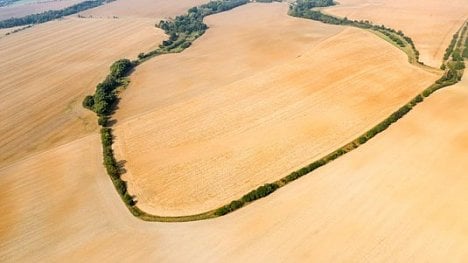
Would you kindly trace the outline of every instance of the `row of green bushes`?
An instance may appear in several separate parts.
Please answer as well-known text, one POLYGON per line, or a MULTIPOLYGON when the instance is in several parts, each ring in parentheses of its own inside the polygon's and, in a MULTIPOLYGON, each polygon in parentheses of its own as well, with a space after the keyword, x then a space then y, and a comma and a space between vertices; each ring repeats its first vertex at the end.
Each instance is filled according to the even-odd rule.
MULTIPOLYGON (((465 37, 464 47, 463 50, 462 55, 464 58, 468 58, 468 37, 465 37)), ((466 33, 468 30, 468 23, 465 27, 465 36, 467 36, 466 33)))
POLYGON ((370 22, 366 20, 350 20, 346 17, 342 18, 324 14, 319 10, 313 10, 313 8, 322 7, 326 7, 336 5, 332 0, 299 0, 289 6, 289 15, 296 17, 305 18, 323 22, 328 24, 353 26, 359 28, 373 30, 382 33, 391 39, 395 43, 402 48, 406 46, 405 40, 411 47, 415 58, 415 62, 423 64, 419 60, 419 52, 416 48, 412 39, 404 34, 401 30, 397 31, 391 28, 388 28, 383 25, 374 25, 370 22))
MULTIPOLYGON (((463 57, 468 59, 468 37, 465 37, 464 47, 463 50, 462 55, 463 57)), ((463 30, 463 34, 461 34, 467 36, 466 32, 468 31, 468 23, 467 23, 464 28, 463 30)))
POLYGON ((188 11, 186 15, 177 16, 173 19, 167 20, 163 20, 156 24, 155 26, 162 29, 169 37, 168 39, 162 42, 158 49, 145 53, 140 53, 138 56, 138 63, 145 61, 152 57, 163 54, 181 52, 185 49, 191 46, 192 42, 205 33, 208 27, 203 21, 204 17, 213 14, 229 10, 249 2, 248 0, 219 0, 215 1, 211 1, 206 4, 191 8, 188 11))
POLYGON ((458 51, 460 56, 460 58, 456 63, 454 66, 455 71, 456 70, 461 71, 461 74, 463 74, 466 67, 465 64, 465 59, 468 59, 468 22, 465 22, 465 26, 462 30, 461 35, 462 36, 459 41, 459 47, 458 51))
POLYGON ((311 0, 307 1, 306 0, 294 3, 290 5, 289 11, 289 15, 296 17, 304 18, 323 22, 328 24, 341 25, 349 25, 354 22, 345 18, 343 19, 332 16, 326 15, 317 10, 311 10, 308 6, 315 6, 319 7, 314 2, 316 1, 311 0))
POLYGON ((130 208, 135 206, 136 202, 132 196, 128 193, 126 182, 121 179, 122 169, 116 160, 112 146, 113 144, 113 140, 112 129, 108 125, 114 108, 117 102, 117 88, 125 84, 125 78, 137 64, 127 59, 121 59, 110 65, 109 73, 103 81, 97 85, 94 95, 90 95, 86 96, 82 103, 84 107, 93 111, 98 115, 98 124, 102 127, 100 131, 101 135, 101 140, 103 152, 103 163, 106 169, 107 173, 110 177, 117 191, 126 205, 130 208))
POLYGON ((444 58, 448 55, 449 58, 446 60, 450 59, 453 60, 448 62, 449 66, 452 66, 449 68, 456 69, 464 69, 464 65, 463 50, 466 50, 463 47, 464 43, 466 46, 466 39, 465 42, 463 40, 466 33, 466 25, 463 29, 455 34, 454 35, 449 47, 451 49, 447 49, 446 52, 448 51, 452 52, 449 54, 444 54, 444 58))
MULTIPOLYGON (((175 17, 173 20, 160 21, 156 26, 164 30, 166 34, 171 37, 160 46, 162 48, 173 49, 180 45, 184 45, 184 41, 180 41, 189 38, 193 41, 204 33, 208 27, 203 21, 204 17, 213 14, 225 11, 247 3, 247 0, 231 0, 227 1, 212 1, 203 5, 189 9, 187 14, 175 17), (176 46, 172 44, 177 43, 176 46)), ((185 44, 187 47, 191 44, 185 44)))
POLYGON ((303 176, 321 167, 355 149, 386 129, 409 112, 416 104, 423 101, 423 95, 419 95, 409 103, 390 115, 389 117, 368 131, 357 139, 320 159, 290 174, 276 182, 264 185, 251 192, 240 199, 233 201, 227 205, 221 207, 216 210, 216 215, 221 216, 243 207, 244 205, 266 196, 272 193, 280 187, 298 179, 303 176))
MULTIPOLYGON (((216 216, 221 216, 236 210, 254 201, 267 196, 274 192, 279 188, 301 177, 334 160, 365 143, 370 139, 387 128, 410 111, 415 106, 435 91, 443 87, 454 84, 461 78, 460 71, 448 69, 442 78, 430 87, 414 98, 408 103, 392 114, 386 119, 358 138, 324 157, 294 172, 275 182, 263 185, 245 195, 239 199, 232 202, 215 210, 196 215, 177 217, 162 217, 148 214, 138 208, 134 199, 128 192, 126 182, 121 179, 121 168, 115 158, 112 147, 113 141, 112 128, 106 127, 112 111, 106 111, 102 114, 95 110, 95 105, 99 98, 96 94, 89 99, 82 102, 84 106, 93 110, 99 115, 99 123, 102 127, 101 132, 101 139, 103 147, 103 154, 104 164, 108 173, 111 178, 114 185, 121 197, 133 215, 148 221, 185 221, 206 219, 216 216)), ((120 83, 130 70, 146 59, 145 54, 142 54, 137 61, 120 60, 111 66, 110 73, 106 80, 97 87, 96 91, 101 90, 112 93, 110 94, 116 97, 115 90, 117 86, 108 84, 107 82, 114 83, 113 80, 120 83)), ((313 2, 318 5, 330 3, 327 1, 318 1, 302 0, 302 2, 313 2)), ((213 1, 216 3, 209 6, 223 9, 227 7, 217 4, 223 1, 213 1)), ((365 21, 363 22, 357 22, 359 26, 369 25, 369 28, 376 27, 365 21)), ((403 37, 408 43, 412 44, 412 41, 408 41, 401 32, 390 31, 403 37)), ((173 36, 170 34, 169 40, 174 41, 170 45, 178 40, 178 36, 173 36)), ((348 24, 355 23, 355 21, 350 21, 345 18, 341 23, 348 24)), ((193 10, 188 13, 195 12, 210 13, 201 7, 202 12, 193 10)), ((162 54, 165 52, 157 49, 153 54, 162 54)), ((242 1, 227 1, 231 3, 239 3, 242 1)), ((379 26, 380 31, 385 27, 379 26)), ((181 27, 186 29, 191 27, 181 27)))
POLYGON ((109 2, 116 1, 114 0, 94 0, 90 1, 86 1, 58 10, 51 10, 36 14, 33 14, 18 18, 12 18, 0 21, 0 28, 7 28, 26 25, 33 24, 37 24, 46 22, 76 13, 102 5, 109 2))
POLYGON ((407 46, 405 44, 400 38, 389 32, 384 30, 378 30, 382 33, 388 37, 399 46, 403 48, 403 47, 407 46))
MULTIPOLYGON (((461 54, 461 50, 462 49, 458 48, 454 50, 452 54, 452 56, 451 56, 453 61, 463 61, 463 58, 461 54)), ((461 42, 460 40, 459 43, 461 42)))
POLYGON ((465 64, 463 60, 459 61, 453 61, 449 63, 451 69, 456 70, 464 70, 465 68, 465 64))
POLYGON ((464 70, 465 66, 464 58, 468 56, 468 40, 467 36, 468 24, 464 24, 466 25, 454 35, 449 47, 444 55, 444 61, 440 69, 448 69, 448 77, 455 76, 457 75, 460 80, 464 70), (446 53, 450 51, 452 53, 446 53))
POLYGON ((322 7, 326 7, 335 5, 334 1, 332 0, 297 0, 296 2, 290 5, 290 10, 293 14, 305 12, 303 11, 308 10, 315 8, 322 7))
MULTIPOLYGON (((95 94, 86 96, 83 102, 84 107, 91 110, 95 112, 100 116, 107 116, 111 114, 115 106, 117 99, 116 89, 121 86, 125 83, 125 76, 134 68, 135 64, 131 61, 127 59, 122 59, 113 63, 110 68, 110 72, 103 82, 99 83, 96 87, 95 94)), ((100 121, 104 120, 100 117, 100 121)))
POLYGON ((278 189, 281 186, 277 183, 270 183, 261 186, 254 190, 253 190, 245 195, 240 199, 239 200, 235 200, 228 204, 219 208, 215 211, 216 216, 221 216, 236 210, 240 208, 249 203, 269 195, 278 189))
POLYGON ((416 62, 422 64, 419 60, 420 53, 419 52, 416 48, 416 47, 412 39, 404 34, 401 30, 396 31, 395 29, 390 28, 383 25, 379 26, 373 25, 370 29, 381 32, 382 33, 387 36, 395 43, 402 48, 406 46, 405 42, 410 45, 414 55, 415 61, 416 62), (399 38, 401 37, 402 39, 399 38))
POLYGON ((126 182, 121 179, 121 168, 115 158, 114 153, 112 148, 113 140, 112 129, 104 126, 101 130, 101 139, 103 151, 103 162, 107 172, 111 179, 117 191, 127 206, 135 206, 136 202, 133 197, 129 194, 127 190, 127 186, 126 182))
POLYGON ((448 60, 449 59, 451 54, 452 54, 456 44, 459 37, 459 34, 457 33, 453 35, 451 42, 445 51, 444 56, 444 60, 448 60))

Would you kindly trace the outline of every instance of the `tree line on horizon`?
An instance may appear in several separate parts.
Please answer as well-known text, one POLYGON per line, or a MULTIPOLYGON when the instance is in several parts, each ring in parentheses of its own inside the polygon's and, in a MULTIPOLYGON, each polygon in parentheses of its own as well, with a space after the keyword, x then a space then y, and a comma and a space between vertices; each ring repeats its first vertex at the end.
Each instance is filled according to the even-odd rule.
POLYGON ((12 4, 21 0, 0 0, 0 7, 4 7, 12 4))
POLYGON ((89 0, 58 10, 49 10, 41 13, 33 14, 22 17, 17 18, 15 17, 0 21, 0 28, 7 28, 35 24, 44 23, 52 20, 61 18, 65 16, 71 15, 85 10, 97 7, 106 3, 116 1, 114 0, 89 0))
POLYGON ((417 63, 423 64, 419 60, 419 52, 416 48, 412 39, 404 34, 400 29, 398 31, 383 25, 377 25, 367 20, 351 20, 346 17, 342 18, 329 15, 323 13, 319 10, 313 8, 327 7, 332 6, 337 4, 332 0, 299 0, 289 5, 289 15, 323 22, 323 23, 337 25, 345 25, 357 27, 363 29, 368 29, 382 33, 397 45, 404 49, 408 43, 411 47, 417 63))

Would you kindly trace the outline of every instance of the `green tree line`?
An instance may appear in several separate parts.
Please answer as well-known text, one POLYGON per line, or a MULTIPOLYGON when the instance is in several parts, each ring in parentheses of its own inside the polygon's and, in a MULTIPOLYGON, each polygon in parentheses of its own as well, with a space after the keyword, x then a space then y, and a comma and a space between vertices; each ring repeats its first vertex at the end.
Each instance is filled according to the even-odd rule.
POLYGON ((83 106, 97 113, 98 116, 103 117, 111 114, 115 103, 117 100, 117 96, 115 91, 117 87, 123 85, 124 81, 124 77, 132 70, 135 65, 134 63, 127 59, 122 59, 113 63, 110 68, 110 72, 103 82, 99 83, 96 87, 95 95, 86 96, 83 102, 83 106))
POLYGON ((0 7, 2 7, 7 6, 19 1, 20 0, 0 0, 0 7))
MULTIPOLYGON (((256 200, 267 196, 274 192, 281 187, 305 175, 355 149, 386 129, 409 112, 418 104, 434 92, 444 87, 457 83, 461 78, 462 71, 448 67, 442 77, 406 104, 364 134, 347 144, 325 156, 275 182, 265 184, 251 191, 240 198, 214 210, 195 215, 176 217, 164 217, 148 214, 138 208, 133 196, 128 193, 126 182, 121 179, 122 169, 117 162, 112 148, 113 140, 112 129, 107 126, 107 120, 111 117, 113 106, 117 100, 116 88, 120 86, 133 68, 142 62, 143 57, 136 61, 125 59, 117 61, 110 67, 110 73, 103 82, 97 85, 96 92, 93 96, 87 96, 83 102, 84 106, 96 112, 99 117, 98 121, 101 126, 101 140, 103 148, 103 162, 107 172, 111 178, 117 191, 133 215, 148 221, 169 221, 174 222, 206 219, 224 215, 240 208, 256 200), (96 106, 102 104, 107 106, 96 106)), ((168 33, 170 41, 177 41, 181 34, 190 34, 207 30, 185 25, 189 21, 196 23, 200 21, 198 17, 227 8, 236 6, 245 1, 230 0, 232 1, 213 1, 205 5, 190 9, 186 17, 193 13, 192 18, 181 18, 168 21, 174 23, 178 20, 177 24, 168 24, 166 33, 168 33), (228 3, 226 5, 220 4, 220 2, 228 3)), ((367 21, 352 21, 345 19, 333 18, 329 21, 338 21, 332 19, 338 19, 340 24, 351 24, 355 26, 366 28, 372 28, 376 30, 388 30, 402 37, 409 45, 414 45, 411 40, 400 31, 396 32, 392 29, 387 29, 383 26, 376 26, 367 21)), ((458 45, 460 51, 468 48, 466 40, 463 45, 458 43, 467 37, 465 32, 461 34, 466 37, 457 38, 454 45, 458 45)), ((304 0, 300 2, 314 2, 314 8, 330 3, 330 1, 312 0, 304 0)), ((448 56, 458 60, 459 55, 453 54, 453 50, 448 56)), ((156 54, 164 54, 164 50, 158 49, 156 54)), ((142 53, 141 57, 147 56, 142 53)))
POLYGON ((116 0, 94 0, 90 1, 86 1, 58 10, 51 10, 40 13, 28 15, 23 17, 15 18, 11 18, 4 20, 0 21, 0 28, 7 28, 26 25, 33 24, 37 24, 46 22, 66 16, 74 14, 82 11, 96 7, 116 0))
MULTIPOLYGON (((180 52, 189 46, 198 37, 203 34, 208 27, 203 22, 203 18, 208 15, 228 10, 249 2, 248 0, 227 0, 223 1, 212 1, 206 4, 196 7, 190 9, 186 15, 178 16, 174 19, 160 22, 157 26, 161 27, 170 37, 161 44, 158 49, 148 53, 140 53, 137 60, 121 59, 115 62, 110 66, 109 73, 104 80, 96 86, 95 94, 84 97, 82 106, 93 111, 98 115, 98 123, 101 127, 101 140, 103 152, 103 163, 117 191, 126 205, 133 215, 142 218, 155 218, 155 216, 150 215, 139 209, 136 205, 136 200, 127 192, 127 183, 121 179, 122 169, 119 165, 116 159, 112 148, 113 142, 112 128, 109 125, 109 121, 118 102, 118 98, 117 89, 126 83, 126 78, 135 67, 152 56, 174 52, 180 52)), ((251 193, 250 198, 258 197, 258 195, 266 195, 272 188, 268 187, 260 190, 258 193, 251 193)), ((208 216, 214 216, 213 213, 208 216)))
POLYGON ((444 87, 452 85, 458 82, 461 78, 461 72, 453 70, 448 70, 438 81, 415 97, 408 103, 403 106, 389 116, 387 118, 353 141, 343 146, 322 158, 296 171, 295 171, 276 182, 266 184, 248 193, 241 198, 219 208, 215 212, 216 216, 221 216, 241 208, 247 204, 261 198, 268 196, 279 188, 302 177, 355 149, 369 141, 369 140, 385 130, 408 113, 418 104, 423 102, 424 98, 429 96, 436 91, 444 87))
POLYGON ((401 31, 397 31, 391 28, 386 27, 383 25, 375 25, 366 20, 350 20, 346 17, 342 18, 324 14, 319 10, 314 10, 314 8, 332 6, 336 4, 331 0, 299 0, 289 5, 289 15, 323 22, 324 23, 336 25, 346 25, 360 28, 373 30, 384 34, 393 42, 402 48, 406 46, 406 42, 411 46, 416 62, 421 63, 419 60, 419 52, 416 48, 411 38, 407 36, 401 31))

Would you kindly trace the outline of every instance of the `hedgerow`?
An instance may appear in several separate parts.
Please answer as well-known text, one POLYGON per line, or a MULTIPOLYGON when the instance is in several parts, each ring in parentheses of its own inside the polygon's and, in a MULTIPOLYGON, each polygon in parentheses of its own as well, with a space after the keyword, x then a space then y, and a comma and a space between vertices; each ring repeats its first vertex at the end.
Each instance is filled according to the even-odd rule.
POLYGON ((397 31, 393 29, 385 27, 384 25, 373 25, 370 21, 364 20, 349 20, 347 17, 341 18, 325 14, 318 10, 314 10, 314 8, 321 7, 326 7, 336 5, 332 0, 299 0, 289 6, 289 15, 323 22, 328 24, 353 26, 359 28, 372 30, 384 34, 393 42, 397 45, 403 48, 407 45, 410 45, 416 62, 422 64, 419 60, 419 52, 416 48, 411 38, 405 35, 401 30, 397 31))
POLYGON ((7 28, 26 25, 43 23, 49 21, 73 14, 102 5, 109 2, 116 1, 114 0, 94 0, 90 1, 86 1, 72 5, 63 9, 57 10, 51 10, 36 14, 33 14, 22 17, 17 18, 15 17, 0 21, 0 28, 7 28))
MULTIPOLYGON (((168 33, 169 39, 163 43, 161 48, 147 53, 139 53, 138 60, 132 61, 124 59, 116 62, 111 66, 109 74, 104 81, 96 86, 96 93, 92 96, 87 96, 83 102, 83 106, 96 112, 99 117, 98 122, 101 127, 101 139, 103 150, 103 163, 118 193, 133 215, 148 221, 164 221, 169 222, 199 220, 221 216, 236 210, 254 201, 267 196, 271 194, 281 187, 321 167, 358 147, 386 129, 409 112, 414 107, 434 92, 446 86, 452 85, 459 81, 463 72, 455 63, 449 63, 444 75, 432 85, 416 96, 409 102, 371 129, 351 142, 323 157, 275 182, 263 185, 226 205, 214 210, 195 215, 176 217, 163 217, 149 214, 136 207, 137 201, 127 192, 127 183, 121 179, 121 168, 115 158, 112 147, 113 141, 112 128, 108 127, 113 107, 117 101, 116 89, 123 84, 127 75, 134 68, 152 56, 164 54, 170 52, 179 52, 190 45, 192 41, 206 30, 205 26, 201 25, 204 16, 229 9, 248 2, 243 0, 227 0, 225 1, 213 1, 207 4, 191 9, 185 17, 159 23, 160 27, 168 33)), ((376 26, 367 21, 351 21, 346 18, 342 19, 322 14, 309 8, 327 6, 334 3, 328 0, 300 0, 289 9, 291 15, 320 20, 326 23, 349 25, 376 30, 386 35, 398 44, 397 39, 406 45, 402 40, 411 45, 417 58, 419 54, 415 48, 412 40, 401 32, 383 26, 376 26)), ((463 45, 456 44, 464 38, 457 38, 452 46, 458 45, 463 54, 468 46, 467 40, 463 45)), ((454 55, 452 48, 447 57, 452 56, 455 62, 460 62, 458 55, 454 55)), ((462 34, 462 36, 466 36, 466 25, 462 34)))
MULTIPOLYGON (((122 169, 119 165, 116 159, 112 148, 113 142, 113 138, 112 129, 109 124, 114 109, 118 101, 118 88, 123 86, 129 82, 125 79, 132 71, 136 67, 148 59, 154 56, 175 52, 180 52, 190 46, 193 41, 203 34, 208 27, 203 22, 203 18, 208 15, 213 14, 231 9, 249 2, 248 0, 226 0, 222 1, 218 0, 207 3, 198 7, 191 8, 186 15, 178 16, 172 20, 161 21, 157 26, 163 29, 170 37, 163 42, 159 48, 147 53, 140 53, 137 60, 121 59, 113 63, 110 67, 109 73, 103 81, 97 85, 94 94, 86 96, 82 103, 83 107, 93 111, 98 115, 98 124, 102 127, 100 131, 103 154, 103 163, 107 173, 110 177, 119 195, 133 215, 137 216, 143 219, 153 218, 163 218, 147 214, 136 207, 137 201, 127 192, 127 183, 121 179, 122 169)), ((260 198, 260 196, 265 196, 274 191, 271 185, 267 184, 248 194, 249 198, 260 198)), ((244 203, 234 202, 226 209, 237 209, 244 203)), ((206 217, 211 217, 215 213, 211 213, 206 217)))
POLYGON ((232 201, 232 202, 227 205, 223 206, 219 208, 215 211, 215 214, 219 216, 224 215, 228 213, 236 210, 242 207, 246 204, 267 196, 276 191, 279 187, 280 186, 276 183, 270 183, 261 186, 254 190, 253 190, 242 197, 241 199, 232 201))

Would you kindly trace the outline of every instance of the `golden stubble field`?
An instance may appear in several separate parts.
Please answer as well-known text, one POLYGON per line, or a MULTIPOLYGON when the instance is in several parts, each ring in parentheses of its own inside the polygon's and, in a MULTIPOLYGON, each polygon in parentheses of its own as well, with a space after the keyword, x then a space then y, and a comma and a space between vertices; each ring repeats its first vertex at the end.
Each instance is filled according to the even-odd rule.
MULTIPOLYGON (((0 165, 1 198, 0 203, 0 262, 79 262, 85 259, 90 262, 119 261, 196 262, 251 261, 338 261, 351 262, 374 261, 421 262, 464 261, 468 260, 468 237, 466 221, 468 208, 465 186, 467 182, 466 168, 468 84, 465 80, 456 86, 436 93, 402 120, 361 148, 282 189, 270 196, 227 216, 213 220, 180 224, 146 223, 132 217, 120 200, 102 166, 99 136, 96 131, 80 132, 64 136, 61 143, 44 144, 43 150, 26 150, 0 165)), ((22 125, 10 138, 2 137, 1 153, 22 151, 26 144, 4 150, 7 141, 30 136, 41 130, 34 126, 55 118, 53 111, 38 115, 44 108, 40 107, 24 119, 18 119, 17 125, 22 125), (33 126, 18 121, 27 119, 33 126)), ((333 39, 349 44, 350 38, 378 46, 381 40, 370 37, 367 33, 339 29, 329 40, 310 41, 310 48, 301 47, 303 58, 313 51, 328 46, 340 47, 333 39)), ((22 111, 43 103, 53 107, 65 99, 44 93, 41 97, 38 90, 29 93, 38 97, 36 103, 17 101, 22 111)), ((99 81, 106 73, 108 65, 123 54, 117 54, 116 58, 104 64, 94 82, 99 81)), ((11 89, 2 88, 2 104, 14 98, 11 89)), ((291 63, 289 54, 284 51, 273 62, 283 61, 291 63)), ((398 69, 407 70, 405 57, 401 54, 395 60, 401 60, 398 69)), ((318 24, 309 21, 313 35, 321 28, 318 24)), ((209 40, 208 34, 192 47, 197 48, 209 40)), ((49 134, 61 133, 55 125, 49 125, 49 134)), ((128 109, 136 114, 149 105, 128 109)), ((4 118, 20 108, 14 108, 1 117, 3 129, 4 118)), ((90 87, 80 92, 87 93, 92 91, 96 83, 90 83, 90 87)), ((81 90, 81 86, 71 84, 67 88, 81 90)), ((301 48, 300 41, 296 41, 294 53, 301 48)), ((260 40, 265 33, 264 28, 257 33, 260 40)), ((83 111, 91 122, 95 121, 91 114, 83 111)), ((389 68, 383 67, 380 72, 389 73, 389 68)), ((367 103, 363 103, 363 114, 366 114, 367 103)), ((389 44, 382 49, 391 53, 389 44)), ((129 89, 124 96, 130 101, 129 89)), ((411 87, 409 92, 415 92, 418 87, 411 87)), ((135 56, 141 50, 131 50, 135 56)), ((15 68, 17 75, 23 67, 15 68)), ((148 40, 148 48, 155 43, 148 40)), ((14 86, 16 90, 28 86, 14 86)), ((77 100, 76 109, 82 111, 77 100)), ((219 18, 213 18, 211 26, 219 18)), ((267 65, 267 61, 255 66, 267 65)), ((85 126, 76 125, 82 131, 85 126)), ((282 16, 277 12, 277 21, 282 16)), ((347 52, 336 50, 340 54, 347 52)))
POLYGON ((464 81, 456 86, 438 92, 381 135, 351 153, 261 200, 232 214, 212 220, 186 223, 147 223, 133 218, 122 204, 100 162, 101 152, 93 146, 99 142, 98 136, 91 136, 34 157, 9 168, 0 170, 0 180, 3 190, 0 236, 0 260, 7 262, 30 261, 66 262, 80 262, 84 257, 89 262, 115 261, 200 262, 282 262, 286 261, 305 262, 312 260, 322 262, 386 262, 390 260, 397 262, 465 262, 468 258, 468 234, 466 222, 468 206, 465 186, 468 182, 466 171, 468 120, 468 81, 464 81), (46 181, 39 174, 49 175, 46 181))
POLYGON ((369 20, 377 24, 383 24, 398 30, 402 30, 406 35, 411 37, 420 53, 420 60, 426 64, 437 68, 440 66, 445 50, 448 46, 454 34, 468 17, 468 2, 465 0, 453 0, 449 1, 433 0, 422 1, 392 0, 341 0, 339 5, 326 9, 326 12, 337 16, 360 20, 369 20))
POLYGON ((111 17, 115 16, 120 17, 145 17, 155 19, 154 23, 157 23, 156 19, 161 19, 170 18, 185 13, 189 8, 209 2, 209 0, 155 0, 118 0, 108 4, 82 12, 81 14, 85 16, 102 17, 111 17))
POLYGON ((148 212, 160 215, 181 215, 204 212, 230 202, 262 184, 278 179, 347 143, 381 120, 433 82, 438 77, 408 64, 406 56, 399 50, 372 34, 358 29, 333 26, 287 16, 287 4, 250 4, 226 13, 212 16, 206 20, 211 28, 194 46, 181 54, 162 56, 143 64, 132 76, 132 82, 122 96, 116 116, 117 124, 115 131, 117 159, 125 160, 130 192, 136 195, 139 207, 148 212))
POLYGON ((154 27, 149 19, 88 19, 69 18, 59 21, 54 21, 31 28, 0 39, 0 58, 0 69, 3 73, 0 79, 0 95, 2 99, 0 106, 0 118, 2 122, 0 129, 0 164, 10 163, 36 152, 46 150, 53 146, 59 145, 88 134, 96 129, 95 118, 92 113, 82 108, 81 103, 84 96, 93 92, 97 83, 107 74, 109 65, 114 61, 122 57, 135 57, 140 50, 149 50, 157 45, 165 37, 164 33, 154 27))
MULTIPOLYGON (((104 17, 100 18, 77 18, 73 16, 60 20, 38 25, 20 32, 0 38, 0 70, 5 73, 0 78, 0 95, 2 99, 0 106, 0 118, 2 122, 0 129, 0 167, 31 155, 69 142, 95 132, 97 127, 94 114, 82 108, 81 103, 84 96, 92 93, 96 85, 107 75, 110 64, 120 58, 135 58, 139 53, 155 49, 166 36, 162 30, 153 26, 159 19, 139 16, 138 11, 145 10, 145 0, 135 1, 135 16, 116 19, 104 17)), ((201 2, 184 0, 172 5, 170 0, 153 1, 153 5, 160 5, 165 7, 160 13, 162 17, 171 16, 201 2), (167 15, 162 15, 166 11, 167 15)), ((117 14, 120 9, 112 4, 116 2, 102 6, 110 12, 117 14)))

